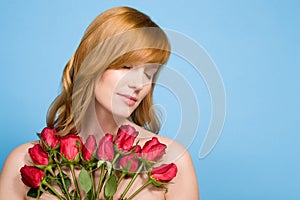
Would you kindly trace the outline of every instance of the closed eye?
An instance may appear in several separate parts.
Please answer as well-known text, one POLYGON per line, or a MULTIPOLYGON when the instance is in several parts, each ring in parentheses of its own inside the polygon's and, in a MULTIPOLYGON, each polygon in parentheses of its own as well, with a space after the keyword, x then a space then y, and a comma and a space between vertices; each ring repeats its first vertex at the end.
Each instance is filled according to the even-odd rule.
POLYGON ((144 73, 148 79, 151 79, 152 77, 153 76, 146 73, 144 73))
POLYGON ((123 66, 122 69, 131 69, 133 67, 127 66, 123 66))

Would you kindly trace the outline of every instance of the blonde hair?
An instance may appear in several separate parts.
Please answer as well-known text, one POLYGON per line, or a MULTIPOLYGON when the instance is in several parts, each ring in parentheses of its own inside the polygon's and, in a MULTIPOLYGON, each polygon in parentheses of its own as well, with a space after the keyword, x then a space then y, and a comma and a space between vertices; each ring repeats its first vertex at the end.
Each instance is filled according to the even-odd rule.
MULTIPOLYGON (((137 62, 165 64, 169 58, 170 52, 170 45, 166 35, 148 16, 132 8, 126 7, 116 7, 108 10, 99 15, 88 27, 76 51, 67 64, 63 72, 62 83, 62 91, 53 102, 49 108, 47 115, 47 126, 56 129, 60 135, 65 135, 69 133, 78 133, 80 130, 80 123, 94 97, 94 90, 96 80, 101 77, 104 71, 109 68, 117 69, 121 67, 125 64, 137 62)), ((158 133, 160 128, 160 124, 158 116, 152 108, 153 104, 153 99, 152 99, 154 87, 159 71, 153 79, 151 91, 143 100, 131 115, 130 118, 133 122, 153 132, 158 133)))

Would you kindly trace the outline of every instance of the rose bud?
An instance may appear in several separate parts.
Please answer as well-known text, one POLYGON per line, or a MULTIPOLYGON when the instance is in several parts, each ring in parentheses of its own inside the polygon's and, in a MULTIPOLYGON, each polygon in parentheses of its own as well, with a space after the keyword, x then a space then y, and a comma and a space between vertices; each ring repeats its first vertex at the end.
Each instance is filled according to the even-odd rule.
POLYGON ((151 178, 156 181, 161 182, 168 182, 172 180, 176 175, 178 170, 176 165, 173 163, 169 164, 162 164, 162 165, 158 167, 153 169, 150 173, 151 173, 151 178))
POLYGON ((167 152, 164 150, 168 147, 164 144, 160 143, 156 137, 153 137, 153 138, 145 143, 142 149, 141 153, 144 158, 149 161, 156 161, 167 152))
POLYGON ((138 134, 138 131, 135 130, 135 128, 129 125, 123 125, 118 129, 117 136, 115 143, 117 145, 118 149, 124 152, 127 152, 131 150, 133 145, 134 141, 138 134))
POLYGON ((112 162, 112 161, 114 158, 114 152, 113 139, 113 135, 108 133, 103 136, 99 142, 97 153, 97 156, 99 160, 104 160, 112 162))
POLYGON ((91 161, 90 160, 92 157, 95 151, 96 147, 96 139, 94 135, 89 135, 84 146, 83 145, 82 154, 83 158, 87 161, 91 161))
POLYGON ((66 136, 65 136, 60 139, 60 152, 68 161, 72 161, 76 160, 80 153, 82 149, 82 141, 80 137, 74 134, 70 134, 66 136))
POLYGON ((52 129, 48 127, 47 127, 43 129, 40 135, 40 137, 43 142, 43 148, 45 144, 48 148, 54 149, 58 147, 59 141, 59 137, 56 135, 57 133, 55 129, 52 129))
POLYGON ((133 155, 135 154, 130 154, 128 155, 127 155, 121 158, 119 164, 121 169, 125 169, 123 170, 133 173, 137 171, 139 164, 139 160, 133 155))
POLYGON ((34 164, 38 165, 42 165, 47 166, 49 162, 49 158, 47 153, 45 153, 39 144, 37 144, 32 147, 28 149, 28 152, 34 164))
POLYGON ((142 149, 140 145, 137 145, 133 147, 134 149, 134 151, 133 152, 137 154, 139 154, 140 153, 142 149))
POLYGON ((42 181, 44 176, 44 172, 36 167, 24 165, 20 170, 22 178, 22 182, 29 187, 34 188, 39 188, 40 185, 42 181))

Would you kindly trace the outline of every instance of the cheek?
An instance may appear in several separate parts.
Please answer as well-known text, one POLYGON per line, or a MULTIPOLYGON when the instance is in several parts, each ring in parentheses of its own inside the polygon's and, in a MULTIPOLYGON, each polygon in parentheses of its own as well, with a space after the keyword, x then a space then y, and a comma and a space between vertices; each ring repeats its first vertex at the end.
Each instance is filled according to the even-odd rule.
POLYGON ((143 98, 148 94, 151 92, 152 85, 151 84, 147 84, 143 89, 143 98))
POLYGON ((111 78, 108 73, 104 73, 101 78, 100 78, 96 84, 95 89, 95 96, 97 101, 101 104, 108 104, 105 102, 111 98, 113 86, 113 81, 109 79, 111 79, 111 78))
POLYGON ((121 75, 118 72, 110 70, 107 70, 103 75, 99 82, 100 86, 101 84, 102 88, 104 88, 109 91, 112 92, 116 89, 117 85, 119 84, 121 79, 121 75))

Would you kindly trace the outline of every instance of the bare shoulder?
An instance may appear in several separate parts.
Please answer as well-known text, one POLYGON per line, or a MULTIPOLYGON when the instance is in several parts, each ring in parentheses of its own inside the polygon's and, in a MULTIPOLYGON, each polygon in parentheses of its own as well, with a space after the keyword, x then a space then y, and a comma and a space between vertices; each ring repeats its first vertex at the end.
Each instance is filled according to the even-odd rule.
POLYGON ((167 184, 168 190, 165 196, 167 200, 169 199, 176 200, 187 199, 196 200, 200 199, 199 194, 198 183, 197 179, 194 165, 190 154, 186 148, 178 142, 172 139, 159 135, 153 134, 152 136, 158 137, 159 141, 167 145, 167 153, 163 158, 162 163, 175 163, 178 169, 177 176, 172 180, 173 184, 167 184))
MULTIPOLYGON (((177 141, 167 137, 150 132, 152 131, 144 130, 147 136, 148 135, 147 139, 149 139, 153 137, 157 137, 160 142, 167 145, 167 149, 166 150, 167 154, 164 157, 164 162, 172 162, 176 163, 178 162, 182 162, 182 160, 190 159, 190 157, 189 153, 185 147, 177 141)), ((184 162, 183 163, 184 165, 184 162)))
POLYGON ((0 183, 0 199, 8 199, 8 196, 9 198, 18 200, 19 199, 23 199, 26 194, 28 188, 22 183, 20 173, 20 168, 24 166, 26 164, 30 164, 30 159, 28 153, 28 148, 32 147, 33 145, 37 143, 35 140, 34 142, 30 142, 25 144, 23 144, 14 149, 8 156, 5 161, 2 169, 0 183))
POLYGON ((34 141, 32 142, 26 143, 19 146, 14 149, 8 156, 5 161, 3 168, 4 171, 6 167, 8 167, 10 168, 12 164, 17 165, 23 165, 27 163, 25 162, 29 160, 25 158, 28 156, 28 149, 33 146, 33 145, 38 143, 38 141, 34 141))
POLYGON ((141 145, 143 145, 145 141, 149 140, 153 137, 157 137, 160 142, 167 145, 166 153, 162 158, 161 162, 166 164, 171 163, 175 163, 178 169, 176 177, 172 180, 173 184, 167 184, 168 190, 165 196, 165 199, 178 200, 184 199, 197 200, 199 199, 198 183, 195 171, 195 167, 193 163, 192 159, 187 149, 182 145, 178 142, 170 138, 160 135, 155 134, 150 131, 146 130, 142 127, 132 124, 139 132, 142 139, 141 145))
POLYGON ((15 164, 20 163, 24 164, 26 153, 27 155, 28 149, 29 148, 33 146, 33 145, 37 143, 37 141, 33 141, 33 142, 26 143, 19 146, 14 149, 8 156, 5 161, 4 166, 5 168, 7 164, 8 165, 11 165, 12 163, 15 164))
POLYGON ((169 138, 164 137, 159 135, 159 139, 167 144, 167 152, 165 160, 168 163, 175 163, 178 169, 176 177, 172 180, 173 184, 167 184, 168 190, 165 196, 167 200, 171 199, 174 200, 188 199, 193 200, 200 200, 199 194, 198 183, 194 165, 190 154, 186 148, 178 142, 169 138))
MULTIPOLYGON (((154 133, 144 128, 133 123, 129 124, 133 126, 134 126, 139 133, 139 136, 138 136, 140 144, 142 145, 147 141, 153 137, 157 137, 160 142, 167 145, 167 153, 164 157, 163 163, 170 162, 182 162, 182 160, 189 160, 190 158, 190 156, 186 148, 178 142, 170 138, 157 134, 154 133)), ((183 164, 185 163, 184 161, 183 164)))

